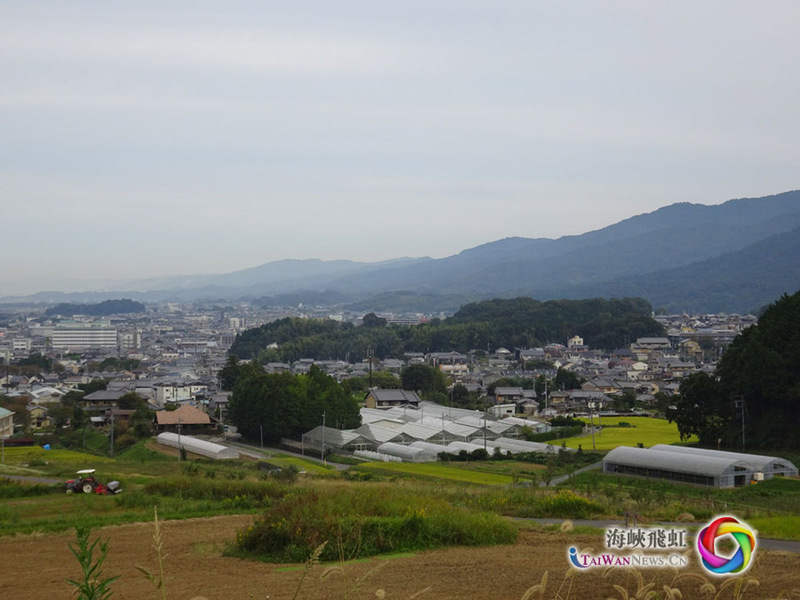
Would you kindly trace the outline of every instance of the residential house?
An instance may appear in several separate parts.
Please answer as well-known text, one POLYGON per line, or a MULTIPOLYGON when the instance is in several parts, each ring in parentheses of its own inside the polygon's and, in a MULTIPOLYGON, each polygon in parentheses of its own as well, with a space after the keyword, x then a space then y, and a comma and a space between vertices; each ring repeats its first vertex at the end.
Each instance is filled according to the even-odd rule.
POLYGON ((615 381, 604 378, 597 377, 585 382, 581 386, 582 390, 587 391, 598 391, 607 394, 616 394, 622 391, 619 385, 615 381))
POLYGON ((542 361, 546 360, 546 354, 544 348, 534 348, 530 349, 521 349, 519 352, 519 360, 524 363, 530 361, 542 361))
POLYGON ((27 406, 27 410, 29 415, 29 425, 31 429, 41 429, 50 427, 53 423, 53 419, 49 416, 47 407, 32 404, 27 406))
POLYGON ((13 420, 14 414, 13 412, 4 408, 0 407, 0 438, 7 438, 12 436, 14 432, 14 424, 13 420))
POLYGON ((156 411, 156 425, 159 432, 169 431, 181 433, 182 432, 188 433, 212 429, 212 423, 208 414, 190 405, 185 404, 173 411, 156 411))
POLYGON ((371 408, 381 408, 386 409, 394 407, 410 406, 417 407, 421 401, 415 392, 399 389, 383 389, 373 388, 368 394, 365 399, 366 407, 371 408))
POLYGON ((130 390, 122 389, 113 389, 111 390, 100 390, 84 396, 82 400, 83 406, 86 410, 94 411, 98 411, 116 407, 120 398, 126 394, 130 390))
POLYGON ((60 402, 65 395, 65 393, 55 388, 47 386, 33 387, 29 393, 31 397, 30 404, 44 404, 60 402))
POLYGON ((193 399, 197 394, 207 392, 208 386, 199 381, 179 381, 159 382, 154 384, 153 388, 155 392, 154 399, 156 405, 162 407, 169 402, 181 402, 193 399))

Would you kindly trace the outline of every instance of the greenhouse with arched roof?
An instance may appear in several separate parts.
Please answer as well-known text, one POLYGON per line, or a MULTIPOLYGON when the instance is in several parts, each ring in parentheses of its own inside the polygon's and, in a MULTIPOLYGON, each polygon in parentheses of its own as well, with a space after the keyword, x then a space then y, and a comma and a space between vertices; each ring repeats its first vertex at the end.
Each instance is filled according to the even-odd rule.
POLYGON ((769 479, 775 476, 794 477, 798 476, 798 468, 789 460, 778 457, 716 450, 712 449, 658 444, 650 449, 655 450, 689 455, 715 457, 739 460, 751 464, 757 472, 761 472, 764 479, 769 479))
POLYGON ((735 457, 708 456, 660 450, 628 447, 618 447, 608 453, 603 460, 603 473, 629 475, 718 488, 727 488, 743 486, 756 479, 755 475, 758 471, 752 464, 735 457))

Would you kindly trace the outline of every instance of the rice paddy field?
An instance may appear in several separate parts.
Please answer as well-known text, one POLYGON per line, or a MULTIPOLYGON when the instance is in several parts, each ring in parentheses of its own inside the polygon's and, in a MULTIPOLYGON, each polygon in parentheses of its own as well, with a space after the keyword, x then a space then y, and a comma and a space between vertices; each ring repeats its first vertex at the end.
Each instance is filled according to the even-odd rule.
MULTIPOLYGON (((597 451, 608 451, 620 446, 637 446, 640 442, 645 448, 658 444, 692 443, 698 441, 693 437, 688 440, 681 441, 676 423, 670 423, 666 420, 647 417, 609 417, 601 419, 602 430, 595 433, 594 444, 597 451), (620 422, 630 423, 631 427, 618 427, 620 422)), ((589 434, 555 441, 556 445, 564 440, 566 447, 576 449, 580 446, 585 450, 592 450, 592 436, 589 434)), ((598 426, 598 419, 594 418, 594 425, 598 426)), ((589 419, 581 419, 588 424, 589 419)))

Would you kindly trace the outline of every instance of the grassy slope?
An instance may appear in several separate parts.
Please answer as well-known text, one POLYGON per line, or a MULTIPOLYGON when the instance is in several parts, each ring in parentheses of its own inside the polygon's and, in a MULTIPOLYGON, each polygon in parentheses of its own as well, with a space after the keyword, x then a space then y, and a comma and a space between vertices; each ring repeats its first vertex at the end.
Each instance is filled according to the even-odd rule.
MULTIPOLYGON (((20 474, 58 478, 70 476, 79 468, 97 468, 101 480, 119 479, 126 491, 119 497, 75 496, 33 490, 33 494, 14 496, 15 490, 0 499, 0 535, 18 532, 69 530, 79 518, 90 519, 92 526, 135 521, 149 521, 152 517, 152 505, 157 504, 162 518, 171 519, 227 514, 261 512, 266 505, 243 492, 232 492, 240 484, 268 484, 252 461, 188 461, 193 468, 191 473, 173 457, 164 457, 141 444, 113 460, 73 451, 45 451, 39 448, 8 449, 0 473, 20 474), (202 494, 191 498, 148 491, 150 485, 169 478, 191 482, 202 494), (213 487, 231 496, 219 501, 207 494, 213 487)), ((736 490, 711 490, 666 483, 588 473, 573 478, 563 485, 600 502, 600 511, 610 515, 620 510, 635 510, 650 518, 673 519, 682 512, 692 512, 700 520, 725 511, 746 519, 765 536, 800 540, 800 508, 795 500, 800 494, 800 480, 772 480, 758 485, 736 490)), ((555 491, 511 487, 513 473, 523 480, 541 470, 543 466, 506 461, 441 464, 370 463, 354 467, 356 471, 402 477, 400 481, 387 483, 389 491, 401 486, 419 488, 420 497, 431 494, 441 497, 455 506, 467 506, 508 515, 579 518, 575 506, 584 510, 583 504, 572 498, 554 498, 555 491)), ((315 465, 327 477, 320 479, 310 471, 298 481, 298 486, 325 489, 329 486, 352 486, 362 494, 382 484, 343 482, 336 473, 315 465)), ((0 482, 0 487, 21 485, 0 482)))
POLYGON ((452 481, 488 485, 510 485, 513 481, 510 475, 483 472, 452 466, 448 466, 441 463, 383 463, 373 462, 355 467, 356 470, 417 477, 442 479, 452 481))

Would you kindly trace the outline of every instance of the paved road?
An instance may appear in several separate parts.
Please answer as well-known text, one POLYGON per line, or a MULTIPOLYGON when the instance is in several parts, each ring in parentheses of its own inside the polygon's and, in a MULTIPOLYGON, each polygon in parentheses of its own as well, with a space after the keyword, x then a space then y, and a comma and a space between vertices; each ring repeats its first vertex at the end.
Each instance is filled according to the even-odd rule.
POLYGON ((320 459, 299 453, 286 450, 282 448, 278 449, 268 448, 262 449, 258 446, 237 442, 231 442, 227 441, 223 444, 239 450, 243 454, 258 459, 268 458, 274 454, 278 454, 292 456, 320 464, 326 464, 332 466, 334 469, 339 471, 348 469, 350 465, 346 465, 329 461, 324 462, 320 459))
MULTIPOLYGON (((796 553, 800 554, 800 541, 780 540, 757 537, 757 547, 768 550, 796 553)), ((570 520, 575 525, 580 525, 604 529, 611 527, 625 527, 625 520, 570 520)), ((649 521, 648 523, 639 525, 647 528, 661 526, 680 528, 685 528, 691 530, 695 530, 703 526, 703 523, 669 522, 663 522, 649 521)), ((565 521, 564 519, 542 518, 519 518, 520 521, 531 521, 543 524, 552 525, 560 525, 565 521)))
MULTIPOLYGON (((549 486, 554 486, 559 484, 567 480, 573 476, 577 474, 602 467, 602 461, 600 461, 579 469, 573 472, 566 475, 560 476, 552 479, 549 486)), ((546 487, 543 481, 540 484, 541 487, 546 487)))

